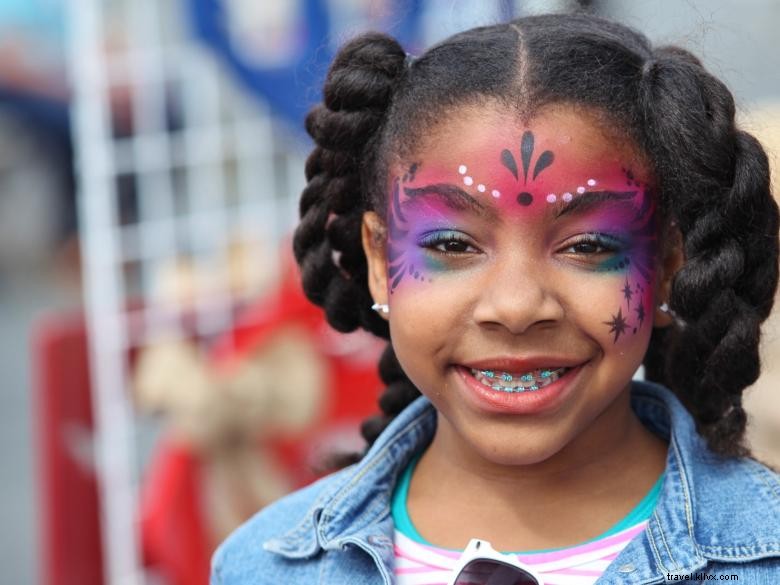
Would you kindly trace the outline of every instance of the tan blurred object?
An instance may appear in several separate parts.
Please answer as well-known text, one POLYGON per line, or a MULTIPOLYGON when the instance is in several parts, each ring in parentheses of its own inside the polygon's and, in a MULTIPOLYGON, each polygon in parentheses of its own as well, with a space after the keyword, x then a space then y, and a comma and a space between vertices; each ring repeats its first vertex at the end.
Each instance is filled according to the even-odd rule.
POLYGON ((229 296, 235 299, 253 299, 261 297, 275 282, 273 272, 265 268, 258 258, 262 258, 265 243, 260 239, 251 240, 236 234, 229 238, 225 258, 220 258, 217 263, 201 266, 192 257, 182 256, 171 260, 159 270, 152 288, 156 302, 163 306, 179 307, 185 310, 195 310, 198 300, 220 299, 229 296))
MULTIPOLYGON (((779 310, 780 304, 776 298, 774 311, 763 327, 762 354, 762 375, 756 383, 746 391, 744 403, 749 416, 748 439, 756 457, 773 467, 780 470, 780 314, 779 310)), ((742 121, 743 127, 757 137, 768 152, 772 174, 772 187, 776 199, 780 199, 780 112, 780 102, 759 107, 742 121)))
POLYGON ((263 438, 293 434, 312 424, 323 410, 324 385, 326 365, 305 331, 290 325, 276 333, 253 354, 228 371, 217 371, 191 343, 182 340, 158 343, 142 351, 136 370, 135 391, 139 407, 144 411, 164 415, 176 439, 190 445, 200 458, 204 472, 204 512, 213 542, 219 542, 252 513, 289 491, 292 487, 270 452, 263 449, 263 438))

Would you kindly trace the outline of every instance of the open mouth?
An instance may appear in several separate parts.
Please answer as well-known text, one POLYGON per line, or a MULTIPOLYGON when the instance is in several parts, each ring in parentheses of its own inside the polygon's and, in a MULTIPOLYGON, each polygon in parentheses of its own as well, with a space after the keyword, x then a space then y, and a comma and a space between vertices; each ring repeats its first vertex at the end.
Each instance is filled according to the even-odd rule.
POLYGON ((566 367, 551 367, 538 369, 526 372, 510 372, 495 370, 482 370, 470 368, 471 375, 484 386, 493 390, 510 393, 531 392, 538 391, 553 383, 572 368, 566 367))

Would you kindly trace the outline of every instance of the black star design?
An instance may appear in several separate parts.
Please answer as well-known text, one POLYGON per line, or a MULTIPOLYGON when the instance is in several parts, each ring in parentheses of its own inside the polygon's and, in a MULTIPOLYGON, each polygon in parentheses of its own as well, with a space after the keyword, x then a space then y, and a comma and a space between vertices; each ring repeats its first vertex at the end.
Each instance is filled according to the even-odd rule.
POLYGON ((626 281, 625 285, 623 289, 624 298, 626 299, 627 303, 627 307, 631 308, 630 307, 630 304, 632 296, 633 296, 633 292, 627 280, 626 281))
POLYGON ((612 315, 612 321, 606 322, 602 322, 611 327, 610 332, 615 334, 614 342, 616 343, 620 335, 624 333, 627 327, 627 323, 625 319, 622 314, 622 308, 619 308, 617 315, 612 315))
POLYGON ((640 328, 642 324, 645 317, 645 313, 644 309, 643 304, 640 303, 638 307, 635 309, 639 323, 640 328))

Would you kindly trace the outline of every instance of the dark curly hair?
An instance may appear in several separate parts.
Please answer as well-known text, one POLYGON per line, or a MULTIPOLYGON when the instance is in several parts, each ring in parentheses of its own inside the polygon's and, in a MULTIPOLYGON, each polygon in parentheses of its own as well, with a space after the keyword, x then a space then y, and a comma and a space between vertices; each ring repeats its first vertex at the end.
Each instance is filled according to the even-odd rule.
MULTIPOLYGON (((661 216, 676 223, 682 238, 685 262, 674 278, 668 304, 678 319, 676 326, 654 330, 645 360, 646 378, 669 386, 688 408, 712 450, 725 456, 749 456, 743 441, 746 421, 741 398, 743 390, 757 379, 760 371, 759 348, 760 324, 770 313, 778 279, 778 210, 770 191, 768 158, 756 139, 735 127, 734 97, 691 53, 673 46, 654 48, 645 36, 623 25, 584 14, 535 16, 459 33, 433 47, 412 62, 394 39, 376 32, 360 36, 342 48, 331 67, 324 87, 324 101, 308 114, 305 125, 316 145, 306 164, 307 185, 300 200, 301 221, 294 236, 294 253, 302 269, 304 291, 313 302, 322 306, 331 325, 344 333, 360 327, 389 339, 388 324, 370 309, 366 259, 360 241, 362 213, 374 209, 384 218, 387 165, 412 153, 423 129, 431 127, 450 107, 494 101, 526 111, 556 102, 583 105, 600 112, 640 147, 655 177, 661 216)), ((379 401, 382 414, 363 423, 362 433, 370 445, 389 422, 420 393, 404 374, 389 342, 378 367, 387 387, 379 401)))

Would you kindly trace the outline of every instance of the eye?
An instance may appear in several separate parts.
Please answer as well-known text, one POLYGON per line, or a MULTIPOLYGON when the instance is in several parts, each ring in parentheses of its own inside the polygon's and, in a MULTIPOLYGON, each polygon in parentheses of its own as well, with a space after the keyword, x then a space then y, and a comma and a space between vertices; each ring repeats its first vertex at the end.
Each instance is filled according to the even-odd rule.
POLYGON ((419 239, 418 246, 447 255, 457 255, 474 253, 478 251, 462 233, 450 231, 429 233, 419 239))
POLYGON ((595 254, 600 253, 605 251, 605 248, 599 244, 595 242, 580 242, 571 246, 570 249, 573 253, 580 254, 595 254))
POLYGON ((606 234, 585 234, 564 246, 563 253, 582 256, 593 256, 616 253, 623 247, 621 241, 614 237, 606 234))

